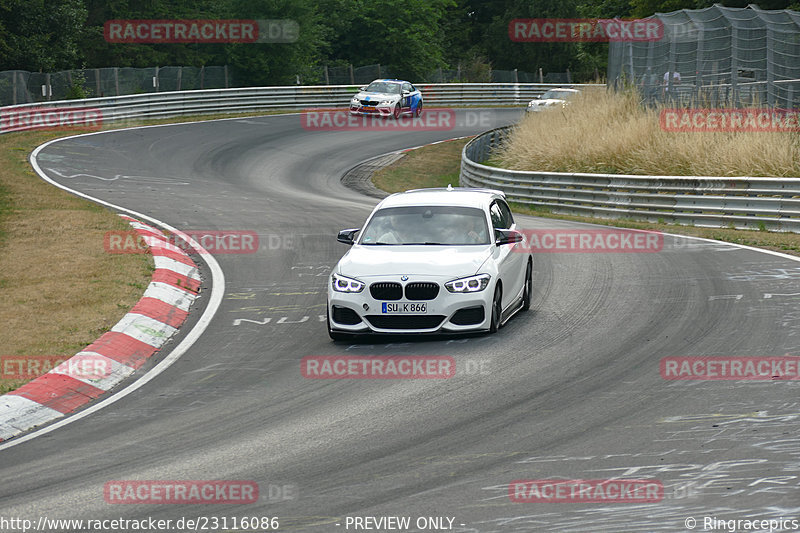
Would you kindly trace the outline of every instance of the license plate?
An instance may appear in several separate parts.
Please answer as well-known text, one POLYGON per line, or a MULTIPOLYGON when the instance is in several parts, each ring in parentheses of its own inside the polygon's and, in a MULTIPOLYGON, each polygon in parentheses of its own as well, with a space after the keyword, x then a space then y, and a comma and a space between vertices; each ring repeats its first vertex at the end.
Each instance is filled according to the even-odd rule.
POLYGON ((364 111, 375 111, 376 109, 376 107, 374 106, 363 106, 362 109, 364 111))
POLYGON ((394 303, 382 302, 382 314, 427 314, 427 303, 394 303))

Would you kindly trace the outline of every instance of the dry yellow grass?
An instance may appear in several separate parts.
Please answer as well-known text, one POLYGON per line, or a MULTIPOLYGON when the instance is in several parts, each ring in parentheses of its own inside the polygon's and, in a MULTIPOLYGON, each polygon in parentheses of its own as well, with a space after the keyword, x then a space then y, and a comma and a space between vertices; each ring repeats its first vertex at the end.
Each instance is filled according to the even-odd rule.
POLYGON ((587 172, 656 175, 741 176, 800 177, 800 136, 795 133, 746 132, 701 132, 679 133, 661 130, 658 110, 646 109, 639 105, 639 96, 634 92, 617 93, 597 91, 582 94, 567 107, 529 114, 514 130, 503 150, 489 162, 501 167, 518 170, 535 170, 559 172, 587 172))
MULTIPOLYGON (((116 255, 105 252, 103 242, 105 231, 131 229, 122 219, 106 209, 73 196, 42 181, 31 168, 26 158, 34 147, 59 134, 47 133, 17 133, 0 136, 0 292, 3 302, 0 308, 0 356, 57 355, 73 355, 112 327, 138 300, 146 288, 152 273, 152 258, 148 255, 116 255)), ((0 394, 18 387, 25 381, 0 379, 0 394)))
MULTIPOLYGON (((458 181, 461 150, 468 140, 459 140, 429 146, 407 153, 404 157, 374 174, 373 183, 380 188, 388 192, 398 192, 414 187, 419 188, 443 186, 450 182, 455 186, 458 181)), ((514 212, 542 217, 630 228, 645 229, 662 232, 696 236, 763 248, 800 256, 800 235, 793 233, 776 233, 764 231, 752 231, 723 228, 707 228, 615 219, 611 220, 577 216, 553 214, 547 208, 538 208, 512 203, 511 207, 514 212)))

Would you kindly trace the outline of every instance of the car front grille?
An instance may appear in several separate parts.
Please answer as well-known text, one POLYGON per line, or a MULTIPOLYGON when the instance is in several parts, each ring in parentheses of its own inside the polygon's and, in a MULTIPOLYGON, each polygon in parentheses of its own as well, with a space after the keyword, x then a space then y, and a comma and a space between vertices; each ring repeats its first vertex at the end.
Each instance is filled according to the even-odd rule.
POLYGON ((370 285, 370 293, 374 299, 387 301, 400 300, 403 294, 403 289, 400 283, 394 282, 377 282, 370 285))
POLYGON ((439 292, 439 284, 432 282, 410 282, 405 287, 405 295, 408 300, 431 300, 435 299, 439 292))
POLYGON ((430 329, 435 328, 442 323, 446 316, 439 315, 367 315, 365 318, 369 321, 372 326, 381 329, 430 329))

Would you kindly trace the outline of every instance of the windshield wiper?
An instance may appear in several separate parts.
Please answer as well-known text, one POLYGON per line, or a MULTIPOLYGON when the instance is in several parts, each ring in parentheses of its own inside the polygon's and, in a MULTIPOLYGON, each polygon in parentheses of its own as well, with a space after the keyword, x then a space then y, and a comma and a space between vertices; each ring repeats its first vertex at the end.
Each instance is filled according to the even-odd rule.
POLYGON ((444 245, 443 243, 435 242, 431 242, 427 241, 429 242, 419 242, 403 243, 403 245, 444 245))

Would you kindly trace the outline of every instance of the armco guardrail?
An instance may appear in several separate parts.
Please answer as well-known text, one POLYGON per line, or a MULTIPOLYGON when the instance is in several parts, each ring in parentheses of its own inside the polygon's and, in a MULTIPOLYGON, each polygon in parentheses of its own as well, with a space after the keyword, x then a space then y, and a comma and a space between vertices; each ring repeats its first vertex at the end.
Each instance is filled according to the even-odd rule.
MULTIPOLYGON (((297 110, 302 109, 347 107, 352 96, 360 89, 358 85, 339 85, 335 86, 297 86, 224 89, 156 93, 75 100, 68 100, 0 107, 0 133, 39 128, 43 124, 20 124, 8 117, 30 110, 41 109, 64 111, 88 108, 99 112, 103 123, 149 118, 165 118, 189 115, 250 112, 261 110, 297 110)), ((578 85, 497 83, 493 84, 419 84, 426 107, 475 106, 520 106, 552 87, 605 87, 601 85, 578 85)))
POLYGON ((505 127, 486 132, 469 142, 463 149, 459 184, 470 187, 488 187, 503 190, 511 202, 547 208, 553 212, 607 218, 629 218, 713 227, 733 226, 739 228, 800 232, 800 178, 663 176, 652 176, 526 171, 507 170, 481 164, 489 159, 492 151, 504 142, 511 128, 505 127))

